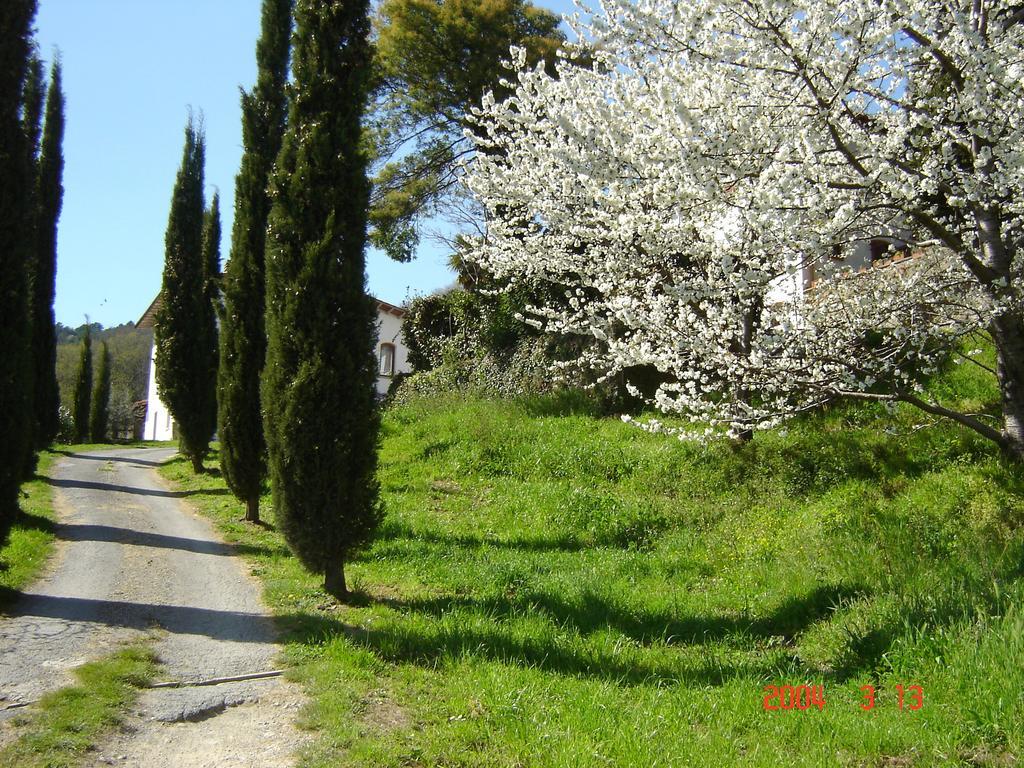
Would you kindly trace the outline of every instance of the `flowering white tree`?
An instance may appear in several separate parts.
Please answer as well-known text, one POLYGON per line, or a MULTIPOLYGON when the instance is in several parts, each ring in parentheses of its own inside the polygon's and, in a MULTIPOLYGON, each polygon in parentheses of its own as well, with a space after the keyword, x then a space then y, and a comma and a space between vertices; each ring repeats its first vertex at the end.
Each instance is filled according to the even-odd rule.
POLYGON ((559 287, 563 300, 533 307, 528 320, 559 332, 589 334, 598 340, 583 362, 607 374, 635 365, 653 365, 669 378, 652 399, 660 409, 733 434, 768 426, 839 395, 908 402, 976 430, 1019 458, 1024 457, 1024 354, 1019 247, 1024 237, 1024 9, 999 0, 600 0, 602 7, 575 31, 596 53, 593 69, 562 65, 556 78, 537 68, 517 72, 513 99, 484 102, 475 133, 479 151, 465 179, 488 213, 488 233, 474 243, 470 258, 510 282, 541 279, 559 287), (919 381, 973 332, 992 335, 1003 410, 999 423, 953 410, 924 396, 919 381), (856 243, 895 233, 913 255, 884 268, 844 273, 838 259, 856 243), (826 277, 807 293, 803 282, 811 273, 826 277))

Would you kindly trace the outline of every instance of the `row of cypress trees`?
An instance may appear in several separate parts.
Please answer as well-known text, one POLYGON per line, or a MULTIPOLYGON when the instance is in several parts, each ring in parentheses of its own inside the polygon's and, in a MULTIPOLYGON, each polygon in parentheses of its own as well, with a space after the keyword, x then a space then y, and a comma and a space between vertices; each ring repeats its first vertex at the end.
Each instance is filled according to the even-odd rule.
POLYGON ((80 355, 74 395, 72 403, 72 420, 75 439, 80 442, 90 441, 96 443, 105 442, 108 438, 109 404, 111 385, 111 356, 106 341, 101 342, 101 349, 97 374, 94 381, 92 361, 92 343, 90 327, 87 323, 80 351, 80 355))
POLYGON ((6 0, 0 4, 0 126, 0 327, 5 330, 6 343, 0 376, 0 542, 17 516, 19 484, 35 470, 36 450, 50 444, 58 431, 58 397, 55 370, 56 346, 53 311, 57 226, 62 200, 64 105, 59 61, 54 62, 45 99, 43 69, 34 44, 32 26, 37 8, 36 0, 6 0))
POLYGON ((263 0, 261 35, 257 45, 258 79, 252 92, 242 92, 244 154, 237 179, 231 255, 223 279, 219 360, 208 357, 218 331, 207 322, 220 294, 211 247, 219 238, 216 197, 203 232, 203 135, 189 120, 182 164, 174 189, 167 233, 162 299, 156 322, 157 385, 178 425, 181 447, 199 473, 213 429, 209 386, 211 365, 215 367, 222 472, 235 495, 246 504, 246 518, 257 522, 259 497, 269 471, 276 520, 288 543, 306 567, 323 576, 326 590, 342 598, 348 593, 343 566, 372 536, 382 517, 376 478, 379 413, 376 401, 376 305, 366 292, 365 257, 369 188, 361 124, 370 89, 369 0, 279 0, 263 0), (293 80, 287 79, 291 51, 293 80))

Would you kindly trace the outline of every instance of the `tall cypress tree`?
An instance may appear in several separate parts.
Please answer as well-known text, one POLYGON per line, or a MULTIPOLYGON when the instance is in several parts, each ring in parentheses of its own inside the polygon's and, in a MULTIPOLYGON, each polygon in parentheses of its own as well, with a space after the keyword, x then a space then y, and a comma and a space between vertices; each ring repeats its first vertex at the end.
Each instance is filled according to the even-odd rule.
POLYGON ((242 92, 241 101, 244 152, 236 179, 235 210, 230 257, 223 276, 224 302, 220 339, 220 363, 218 375, 218 428, 222 473, 235 496, 246 503, 246 521, 259 521, 259 498, 266 471, 265 448, 259 388, 266 347, 264 324, 265 298, 265 242, 270 203, 267 188, 271 171, 281 145, 287 113, 286 84, 292 22, 292 0, 263 0, 261 34, 256 51, 258 73, 256 86, 251 93, 242 92))
POLYGON ((42 449, 51 444, 58 431, 59 390, 56 375, 56 349, 54 305, 57 261, 57 230, 63 199, 63 140, 65 124, 61 64, 56 60, 52 67, 46 102, 46 114, 36 176, 35 203, 36 213, 34 231, 36 240, 31 273, 34 441, 35 448, 42 449))
POLYGON ((206 372, 203 382, 205 390, 203 401, 205 408, 205 433, 212 436, 217 428, 217 370, 219 359, 217 314, 221 304, 220 290, 220 245, 222 229, 220 212, 219 193, 215 193, 204 218, 203 235, 203 273, 205 297, 202 316, 196 320, 203 325, 203 332, 206 372))
POLYGON ((23 92, 21 114, 23 129, 25 137, 25 149, 30 159, 30 163, 34 166, 38 161, 43 123, 43 112, 46 92, 44 76, 44 65, 33 46, 27 66, 23 92))
POLYGON ((0 367, 0 541, 4 538, 18 511, 18 495, 30 439, 29 390, 31 375, 26 249, 24 245, 23 230, 31 179, 22 120, 24 86, 31 48, 31 27, 36 11, 36 0, 4 0, 0 5, 0 151, 0 326, 5 332, 4 360, 0 367))
POLYGON ((106 442, 108 438, 107 430, 109 417, 109 405, 111 386, 110 361, 110 354, 106 341, 102 345, 95 385, 92 394, 91 406, 89 414, 89 429, 90 441, 94 443, 106 442))
POLYGON ((287 129, 271 187, 272 202, 267 243, 267 354, 262 391, 272 492, 277 521, 290 547, 309 570, 323 574, 326 591, 343 598, 347 594, 344 565, 372 536, 382 517, 376 478, 379 417, 375 396, 375 364, 376 308, 365 292, 365 254, 368 194, 366 160, 361 145, 361 121, 366 101, 370 61, 368 0, 301 0, 296 5, 292 96, 287 129))
POLYGON ((23 202, 25 213, 21 228, 21 245, 28 283, 27 306, 30 360, 26 388, 27 426, 28 434, 23 446, 23 476, 27 478, 34 473, 37 463, 36 447, 38 428, 33 417, 38 397, 36 382, 36 355, 35 338, 37 329, 35 318, 34 284, 38 223, 38 187, 40 142, 45 91, 44 66, 33 45, 27 68, 22 99, 22 123, 24 135, 25 169, 25 195, 23 202))
POLYGON ((80 350, 79 364, 72 407, 72 416, 76 438, 79 442, 83 442, 89 437, 89 420, 93 378, 92 371, 92 355, 90 326, 87 319, 84 338, 80 350))
POLYGON ((182 161, 174 186, 165 241, 165 261, 160 305, 156 313, 154 333, 158 393, 176 421, 181 452, 189 457, 196 472, 203 472, 202 460, 207 453, 212 432, 209 421, 209 351, 211 341, 205 319, 212 310, 207 289, 203 242, 205 211, 203 190, 204 180, 205 140, 201 129, 195 126, 190 115, 186 128, 182 161))

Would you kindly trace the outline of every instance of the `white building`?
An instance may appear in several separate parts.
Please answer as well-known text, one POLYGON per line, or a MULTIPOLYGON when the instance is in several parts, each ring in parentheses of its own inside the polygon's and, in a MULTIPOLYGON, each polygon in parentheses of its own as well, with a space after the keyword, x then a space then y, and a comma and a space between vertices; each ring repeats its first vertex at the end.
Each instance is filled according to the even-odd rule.
MULTIPOLYGON (((400 334, 405 313, 404 308, 376 299, 378 315, 378 332, 377 357, 379 369, 377 384, 378 396, 386 395, 396 375, 412 371, 408 362, 408 350, 400 334)), ((142 440, 172 440, 176 438, 175 425, 167 406, 161 401, 157 392, 155 350, 155 343, 151 351, 146 413, 142 436, 142 440)), ((156 312, 160 305, 159 294, 137 323, 136 328, 153 328, 156 312)))
POLYGON ((909 230, 896 230, 893 234, 859 239, 836 251, 830 264, 794 263, 792 273, 780 276, 770 283, 767 297, 768 303, 792 303, 797 308, 809 293, 820 281, 829 279, 847 270, 856 272, 897 261, 910 254, 911 249, 907 241, 911 236, 909 230))

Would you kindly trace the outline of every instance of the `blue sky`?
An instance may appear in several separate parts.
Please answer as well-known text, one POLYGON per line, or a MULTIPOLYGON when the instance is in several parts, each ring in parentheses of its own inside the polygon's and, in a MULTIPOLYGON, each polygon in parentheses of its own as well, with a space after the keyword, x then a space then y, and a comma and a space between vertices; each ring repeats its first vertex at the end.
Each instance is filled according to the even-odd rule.
MULTIPOLYGON (((254 47, 259 25, 260 0, 40 0, 36 26, 41 52, 49 63, 58 47, 63 61, 66 108, 64 203, 59 227, 56 319, 73 327, 89 318, 106 326, 137 320, 160 288, 167 211, 182 147, 184 126, 189 108, 203 113, 207 140, 207 199, 220 190, 225 233, 221 256, 227 258, 233 206, 233 186, 242 150, 238 86, 250 87, 255 77, 254 47)), ((368 260, 369 288, 380 298, 398 304, 411 294, 428 292, 452 283, 443 250, 425 241, 413 263, 400 265, 371 250, 368 260)), ((561 13, 573 11, 571 0, 540 0, 535 3, 561 13)))

